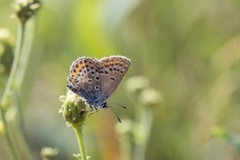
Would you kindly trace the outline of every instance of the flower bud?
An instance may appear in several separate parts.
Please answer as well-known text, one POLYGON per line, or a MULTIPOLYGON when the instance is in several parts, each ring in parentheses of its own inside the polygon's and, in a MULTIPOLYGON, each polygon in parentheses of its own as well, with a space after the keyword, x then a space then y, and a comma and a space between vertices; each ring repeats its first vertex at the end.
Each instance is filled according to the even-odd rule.
POLYGON ((157 106, 158 105, 163 101, 163 97, 160 91, 158 91, 154 89, 145 89, 140 95, 140 102, 146 106, 151 107, 157 106))
POLYGON ((24 23, 30 18, 34 15, 37 9, 40 8, 40 2, 37 0, 16 0, 16 1, 13 5, 14 10, 15 8, 15 12, 12 16, 13 18, 17 18, 23 23, 24 23))
POLYGON ((40 153, 42 160, 51 160, 56 157, 59 152, 58 149, 54 149, 49 147, 44 147, 41 149, 41 153, 40 153))
POLYGON ((136 76, 129 78, 126 83, 125 88, 128 93, 132 96, 138 96, 139 94, 140 93, 146 88, 148 87, 149 83, 148 79, 147 79, 144 77, 139 76, 136 76))
POLYGON ((87 112, 86 109, 87 105, 80 96, 76 95, 76 94, 69 90, 66 96, 61 96, 59 100, 63 102, 63 104, 59 112, 61 112, 66 121, 72 124, 84 123, 85 120, 87 116, 87 112))

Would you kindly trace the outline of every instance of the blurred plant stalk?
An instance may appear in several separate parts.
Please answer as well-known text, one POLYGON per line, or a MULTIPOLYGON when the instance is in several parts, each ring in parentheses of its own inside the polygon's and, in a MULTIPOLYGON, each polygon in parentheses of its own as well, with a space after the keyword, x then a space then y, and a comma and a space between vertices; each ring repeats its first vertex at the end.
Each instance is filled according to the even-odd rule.
POLYGON ((119 134, 120 132, 121 137, 121 141, 122 159, 127 160, 144 160, 148 142, 151 131, 152 122, 153 118, 153 111, 154 107, 159 105, 163 99, 161 93, 158 91, 149 87, 149 82, 146 78, 142 77, 137 77, 137 76, 129 79, 126 84, 125 88, 126 88, 127 92, 132 99, 136 105, 134 106, 136 117, 135 115, 135 120, 124 120, 123 122, 124 126, 119 124, 117 126, 117 130, 119 134))
POLYGON ((30 51, 33 34, 33 30, 35 22, 36 21, 32 20, 32 25, 29 25, 29 19, 35 16, 36 10, 40 7, 40 3, 38 1, 28 0, 20 0, 13 3, 14 12, 11 17, 17 19, 17 26, 18 24, 17 33, 17 39, 12 66, 11 68, 9 77, 4 91, 0 101, 0 106, 2 122, 4 132, 8 145, 10 151, 11 151, 10 155, 12 159, 16 160, 24 157, 24 159, 32 159, 32 155, 31 155, 25 139, 23 134, 22 127, 23 127, 20 97, 20 90, 22 83, 30 51), (17 121, 17 116, 19 117, 20 121, 20 127, 17 121), (17 112, 19 115, 16 115, 17 112))

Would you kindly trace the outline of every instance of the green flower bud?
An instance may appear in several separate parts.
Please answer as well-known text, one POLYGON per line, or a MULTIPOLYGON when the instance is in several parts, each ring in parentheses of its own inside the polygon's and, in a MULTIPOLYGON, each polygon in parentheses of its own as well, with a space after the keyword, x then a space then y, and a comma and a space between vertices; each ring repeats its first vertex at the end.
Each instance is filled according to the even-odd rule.
POLYGON ((63 104, 59 112, 62 113, 62 114, 66 121, 70 123, 71 124, 75 124, 84 123, 84 120, 85 122, 87 116, 87 112, 86 109, 87 105, 80 96, 76 95, 76 94, 69 90, 66 96, 61 96, 59 100, 63 102, 63 104))
POLYGON ((40 6, 40 2, 37 0, 16 0, 16 1, 13 5, 14 10, 15 8, 15 12, 12 16, 13 18, 17 18, 23 23, 24 23, 30 18, 34 15, 38 8, 39 10, 40 6))

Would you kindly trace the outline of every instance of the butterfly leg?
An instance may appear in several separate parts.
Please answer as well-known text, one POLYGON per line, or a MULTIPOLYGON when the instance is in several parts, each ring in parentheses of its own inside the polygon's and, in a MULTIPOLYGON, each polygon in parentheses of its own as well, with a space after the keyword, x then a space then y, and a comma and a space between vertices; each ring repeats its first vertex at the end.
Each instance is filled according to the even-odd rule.
POLYGON ((89 106, 91 110, 88 112, 90 112, 89 115, 90 116, 93 114, 98 112, 98 111, 97 107, 93 105, 89 105, 89 106))
POLYGON ((90 109, 91 112, 95 112, 93 111, 97 112, 98 112, 98 111, 97 107, 93 105, 89 105, 90 109))

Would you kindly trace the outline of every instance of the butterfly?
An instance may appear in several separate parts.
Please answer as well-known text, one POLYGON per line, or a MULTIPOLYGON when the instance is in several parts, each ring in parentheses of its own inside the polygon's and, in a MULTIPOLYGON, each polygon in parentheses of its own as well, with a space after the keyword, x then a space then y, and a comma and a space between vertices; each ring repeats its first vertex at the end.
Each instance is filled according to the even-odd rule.
POLYGON ((107 101, 110 96, 114 93, 117 88, 130 67, 131 60, 126 57, 117 55, 119 56, 112 56, 103 58, 98 60, 94 58, 86 57, 81 57, 76 60, 72 64, 70 68, 69 84, 67 86, 70 90, 83 98, 89 105, 92 110, 98 110, 98 108, 107 108, 108 106, 107 101))

